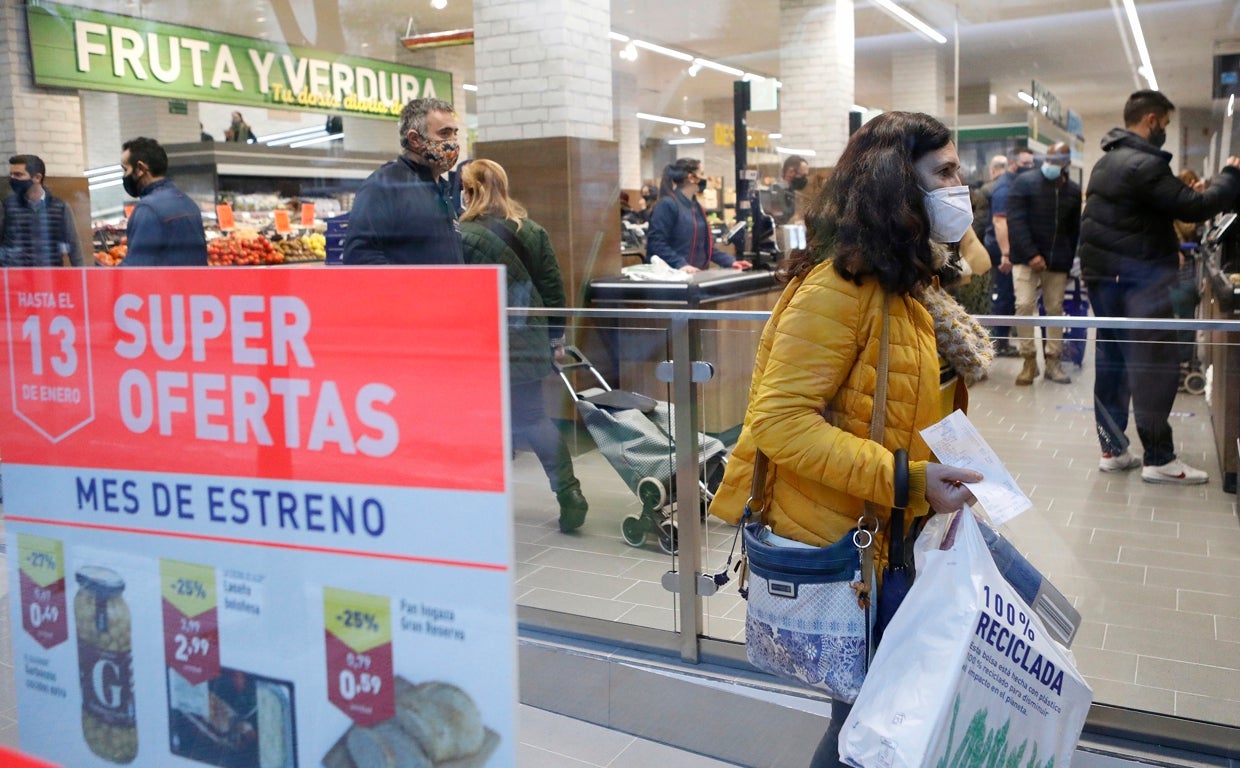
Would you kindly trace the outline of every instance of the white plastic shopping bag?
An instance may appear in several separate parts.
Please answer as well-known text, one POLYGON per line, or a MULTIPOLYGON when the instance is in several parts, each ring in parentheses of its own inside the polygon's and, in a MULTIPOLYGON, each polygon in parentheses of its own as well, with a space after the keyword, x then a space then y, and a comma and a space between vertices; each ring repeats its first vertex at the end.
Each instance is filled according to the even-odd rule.
POLYGON ((972 513, 963 514, 950 550, 927 552, 911 589, 886 631, 860 693, 841 731, 840 756, 847 764, 869 768, 969 768, 988 765, 1015 765, 1032 768, 1065 768, 1069 765, 1093 697, 1090 689, 1076 669, 1070 654, 1049 636, 1041 621, 997 571, 972 513))

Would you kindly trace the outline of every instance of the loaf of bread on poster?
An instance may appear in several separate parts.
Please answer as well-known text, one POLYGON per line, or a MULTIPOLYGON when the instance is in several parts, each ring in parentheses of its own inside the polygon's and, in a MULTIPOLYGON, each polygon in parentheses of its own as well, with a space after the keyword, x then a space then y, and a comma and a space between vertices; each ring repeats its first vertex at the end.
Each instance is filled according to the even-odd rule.
POLYGON ((416 685, 399 676, 395 680, 395 716, 371 727, 351 726, 324 757, 323 768, 436 768, 448 766, 481 764, 497 744, 496 735, 484 728, 479 710, 470 696, 456 685, 434 681, 416 685))

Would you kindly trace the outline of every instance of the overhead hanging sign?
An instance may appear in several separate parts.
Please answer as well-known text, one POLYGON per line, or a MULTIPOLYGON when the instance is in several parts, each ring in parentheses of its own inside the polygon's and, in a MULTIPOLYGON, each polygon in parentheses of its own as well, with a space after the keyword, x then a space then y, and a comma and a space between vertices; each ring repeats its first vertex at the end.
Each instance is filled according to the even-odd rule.
POLYGON ((37 85, 115 92, 169 98, 396 119, 410 98, 452 97, 452 77, 450 73, 170 24, 36 0, 30 0, 27 11, 34 78, 37 85))

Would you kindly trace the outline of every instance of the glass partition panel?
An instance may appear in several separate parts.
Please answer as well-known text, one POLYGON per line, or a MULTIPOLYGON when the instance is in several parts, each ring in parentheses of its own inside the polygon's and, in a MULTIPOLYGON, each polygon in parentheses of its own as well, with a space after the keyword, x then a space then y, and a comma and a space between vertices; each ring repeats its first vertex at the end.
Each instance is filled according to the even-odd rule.
MULTIPOLYGON (((530 430, 514 432, 513 475, 518 605, 670 631, 677 629, 675 595, 662 587, 661 579, 672 567, 671 545, 676 537, 669 517, 676 454, 668 433, 670 390, 655 377, 655 365, 669 357, 667 329, 636 322, 598 324, 568 334, 573 345, 561 359, 561 373, 543 380, 543 405, 571 456, 572 474, 559 470, 552 456, 548 472, 533 449, 530 430), (589 508, 581 525, 571 531, 573 499, 552 491, 549 475, 557 475, 566 488, 577 482, 589 508)), ((520 411, 519 403, 513 402, 514 416, 520 411)))
MULTIPOLYGON (((1020 358, 996 358, 987 379, 970 386, 968 416, 1034 505, 998 530, 1060 590, 1083 618, 1070 648, 1098 703, 1240 727, 1236 688, 1240 677, 1240 528, 1234 496, 1240 400, 1240 334, 1183 331, 1197 343, 1163 344, 1160 353, 1184 361, 1169 421, 1178 459, 1209 474, 1207 483, 1192 485, 1144 482, 1140 465, 1125 471, 1102 471, 1094 411, 1096 328, 1079 328, 1085 335, 1080 363, 1066 362, 1063 367, 1072 382, 1061 385, 1040 375, 1030 387, 1014 385, 1023 363, 1020 358)), ((732 581, 703 602, 707 637, 743 642, 745 605, 732 581)), ((735 529, 713 518, 705 522, 704 572, 719 572, 731 551, 735 529)), ((762 326, 755 322, 750 330, 703 330, 703 354, 723 343, 755 342, 762 326)), ((709 386, 702 387, 702 409, 708 419, 719 418, 725 398, 709 386)), ((1134 415, 1129 414, 1125 434, 1135 457, 1143 455, 1134 415)), ((1039 371, 1045 373, 1044 353, 1039 355, 1039 371)))

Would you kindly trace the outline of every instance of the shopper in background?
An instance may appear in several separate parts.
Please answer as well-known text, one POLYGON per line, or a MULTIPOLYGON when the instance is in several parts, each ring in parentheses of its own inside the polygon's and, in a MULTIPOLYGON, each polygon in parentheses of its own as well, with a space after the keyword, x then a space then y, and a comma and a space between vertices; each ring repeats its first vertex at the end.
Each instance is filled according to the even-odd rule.
MULTIPOLYGON (((509 196, 507 174, 499 164, 488 160, 472 160, 461 167, 462 195, 466 208, 460 219, 466 263, 475 264, 500 264, 506 267, 508 307, 561 308, 567 305, 561 273, 547 232, 528 217, 525 208, 509 196)), ((511 421, 514 444, 522 440, 532 448, 543 467, 559 505, 559 528, 566 533, 582 526, 589 507, 574 472, 571 457, 558 429, 545 414, 542 387, 543 381, 552 371, 552 353, 564 349, 564 321, 534 316, 510 317, 508 330, 511 421)))
MULTIPOLYGON (((1093 311, 1097 317, 1148 318, 1173 318, 1171 290, 1176 281, 1179 264, 1174 220, 1202 220, 1231 207, 1240 193, 1240 158, 1232 156, 1204 193, 1188 187, 1170 172, 1171 154, 1161 150, 1175 105, 1159 91, 1144 90, 1132 93, 1123 110, 1124 127, 1112 129, 1102 140, 1103 155, 1091 172, 1081 226, 1079 256, 1093 311)), ((1208 481, 1208 474, 1177 459, 1168 418, 1178 389, 1180 372, 1178 339, 1174 330, 1126 330, 1098 328, 1095 346, 1095 419, 1102 452, 1101 471, 1124 471, 1143 464, 1142 479, 1153 483, 1198 484, 1208 481), (1129 454, 1126 432, 1131 402, 1144 457, 1129 454)))
POLYGON ((448 183, 440 178, 457 164, 460 146, 457 140, 459 128, 453 105, 440 99, 411 99, 402 111, 399 123, 401 155, 372 173, 358 191, 350 214, 343 254, 344 264, 463 264, 463 256, 459 226, 448 183))
MULTIPOLYGON (((1032 151, 1025 147, 1013 147, 1007 158, 1007 170, 997 179, 990 196, 990 215, 983 242, 991 257, 992 315, 1009 316, 1015 314, 1015 296, 1011 273, 1012 268, 1007 227, 1007 197, 1012 183, 1020 174, 1033 169, 1034 159, 1032 151)), ((991 329, 995 344, 996 355, 1003 357, 1014 357, 1020 354, 1010 342, 1011 327, 998 326, 991 329)))
MULTIPOLYGON (((981 481, 980 473, 936 463, 919 432, 943 418, 937 333, 951 333, 951 320, 930 311, 935 279, 947 263, 947 249, 934 243, 958 242, 970 228, 972 218, 950 130, 929 115, 890 111, 866 123, 851 137, 832 175, 806 211, 808 248, 791 256, 784 269, 789 281, 761 335, 743 428, 709 512, 736 525, 749 497, 756 451, 762 450, 770 462, 763 520, 779 535, 818 547, 834 543, 850 533, 870 502, 889 510, 894 500, 894 450, 906 448, 910 459, 910 514, 956 511, 972 498, 964 483, 981 481), (869 440, 884 316, 888 317, 890 379, 882 443, 869 440)), ((837 701, 832 702, 831 723, 811 762, 811 768, 839 765, 838 734, 851 705, 837 701)), ((886 557, 886 520, 881 520, 874 547, 879 570, 886 557)), ((949 360, 955 366, 974 368, 969 350, 949 360)))
POLYGON ((726 253, 715 250, 713 234, 697 196, 706 188, 706 177, 702 170, 700 161, 690 158, 682 158, 665 167, 659 200, 650 216, 646 249, 648 256, 657 255, 671 266, 689 273, 694 273, 708 268, 711 261, 725 268, 746 269, 752 265, 747 261, 739 260, 726 253))
POLYGON ((120 160, 124 174, 123 187, 127 195, 139 198, 128 219, 127 230, 128 251, 121 265, 126 266, 207 266, 207 255, 202 217, 199 206, 165 177, 168 165, 167 154, 155 139, 140 137, 124 142, 120 160))
POLYGON ((13 193, 0 202, 0 267, 62 267, 66 256, 72 266, 84 266, 73 210, 43 186, 46 175, 45 163, 37 155, 19 155, 9 157, 10 169, 9 184, 13 193))
POLYGON ((790 155, 784 161, 781 172, 781 179, 771 185, 770 201, 766 212, 772 216, 778 225, 788 224, 795 218, 799 194, 805 190, 808 184, 809 164, 804 157, 797 155, 790 155))
MULTIPOLYGON (((1081 220, 1081 191, 1079 185, 1069 178, 1070 147, 1060 141, 1050 147, 1038 173, 1024 173, 1011 184, 1007 200, 1007 229, 1015 297, 1015 315, 1031 317, 1036 314, 1039 291, 1047 317, 1062 316, 1067 283, 1076 253, 1081 220)), ((1015 330, 1024 364, 1015 381, 1018 386, 1029 386, 1039 374, 1035 341, 1036 329, 1030 326, 1016 326, 1015 330)), ((1063 344, 1063 327, 1046 327, 1045 331, 1045 378, 1055 383, 1068 384, 1072 379, 1061 369, 1060 360, 1063 344)))
POLYGON ((244 120, 239 111, 233 111, 231 117, 231 123, 229 127, 225 129, 225 138, 227 142, 252 143, 256 141, 253 136, 251 128, 244 120))
MULTIPOLYGON (((1177 219, 1174 224, 1176 232, 1181 244, 1191 243, 1195 244, 1199 242, 1200 230, 1203 222, 1192 222, 1182 221, 1177 219)), ((1206 185, 1195 172, 1190 169, 1184 169, 1178 174, 1178 178, 1187 186, 1197 192, 1205 192, 1206 185)), ((1185 261, 1183 251, 1181 251, 1181 268, 1185 261)))
POLYGON ((987 229, 990 224, 990 200, 995 186, 998 180, 1007 170, 1007 158, 1003 155, 994 155, 988 165, 988 176, 986 181, 981 183, 972 199, 974 211, 974 221, 973 228, 979 239, 984 239, 987 229))

